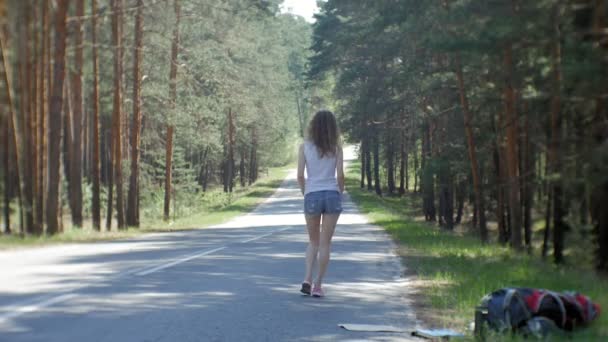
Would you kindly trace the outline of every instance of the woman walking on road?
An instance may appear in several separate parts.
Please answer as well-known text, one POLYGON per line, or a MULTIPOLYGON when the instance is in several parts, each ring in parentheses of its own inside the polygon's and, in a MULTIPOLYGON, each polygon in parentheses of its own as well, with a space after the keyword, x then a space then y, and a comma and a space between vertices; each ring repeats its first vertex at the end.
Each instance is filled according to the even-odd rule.
POLYGON ((309 238, 309 244, 306 251, 306 270, 301 289, 302 293, 316 297, 323 297, 322 281, 327 269, 330 257, 331 240, 339 217, 342 210, 342 195, 344 188, 343 151, 340 142, 339 132, 334 114, 326 109, 316 113, 309 125, 307 139, 300 147, 299 151, 297 179, 304 197, 304 211, 309 238), (319 265, 318 273, 313 283, 313 270, 317 261, 319 265), (306 168, 306 179, 303 173, 306 168))

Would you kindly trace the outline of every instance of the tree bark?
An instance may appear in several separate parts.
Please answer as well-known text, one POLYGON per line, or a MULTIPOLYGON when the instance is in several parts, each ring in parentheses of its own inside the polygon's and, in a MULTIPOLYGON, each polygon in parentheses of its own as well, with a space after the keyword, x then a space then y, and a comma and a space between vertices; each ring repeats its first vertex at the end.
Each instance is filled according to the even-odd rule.
MULTIPOLYGON (((170 84, 169 95, 171 106, 171 112, 175 109, 177 94, 177 61, 180 37, 179 30, 181 11, 179 0, 174 0, 174 4, 175 24, 173 32, 170 67, 170 84)), ((164 220, 168 222, 170 213, 170 204, 172 185, 172 168, 173 146, 173 139, 174 127, 172 121, 168 120, 167 128, 166 147, 166 151, 165 155, 166 159, 165 168, 165 189, 164 212, 164 220)))
POLYGON ((436 222, 435 192, 435 185, 433 171, 430 165, 431 153, 431 126, 428 122, 423 126, 422 155, 421 188, 423 199, 423 211, 425 215, 425 220, 428 222, 436 222))
POLYGON ((226 166, 226 184, 225 188, 231 193, 233 192, 234 180, 234 167, 235 163, 234 158, 234 142, 235 138, 234 127, 234 117, 231 107, 228 110, 228 146, 226 166))
POLYGON ((22 140, 17 124, 17 114, 14 105, 14 97, 12 91, 13 84, 10 78, 10 68, 6 53, 6 41, 1 30, 0 33, 0 52, 3 65, 3 73, 2 71, 6 92, 6 98, 8 110, 9 111, 8 118, 9 131, 11 132, 11 143, 13 147, 13 151, 15 162, 15 178, 17 194, 21 216, 20 217, 20 232, 24 234, 23 225, 23 202, 22 198, 23 190, 23 186, 21 180, 23 173, 23 165, 21 159, 21 154, 19 150, 22 140))
POLYGON ((541 252, 541 256, 544 260, 546 258, 549 248, 549 244, 551 228, 551 216, 553 205, 553 201, 552 190, 550 189, 547 194, 546 206, 545 213, 545 227, 543 233, 543 242, 541 252))
POLYGON ((39 127, 40 122, 39 99, 39 77, 41 69, 40 43, 39 24, 41 19, 39 7, 35 5, 34 12, 33 28, 34 27, 33 37, 34 35, 33 50, 34 57, 32 69, 34 73, 31 75, 32 89, 31 97, 33 118, 32 123, 32 130, 28 133, 32 136, 31 159, 31 165, 32 173, 31 177, 32 187, 32 208, 33 224, 32 229, 35 235, 39 235, 42 230, 40 224, 40 220, 37 209, 38 205, 37 200, 39 197, 38 193, 39 189, 38 183, 39 179, 38 175, 39 169, 39 159, 38 155, 39 151, 39 127))
MULTIPOLYGON (((11 181, 11 173, 9 167, 3 168, 4 174, 4 217, 5 225, 3 229, 4 234, 11 234, 12 230, 11 229, 10 211, 11 197, 12 182, 11 181)), ((12 136, 11 132, 11 128, 9 124, 10 118, 5 118, 3 124, 5 133, 3 139, 3 145, 2 143, 3 151, 4 165, 10 165, 10 157, 11 141, 10 137, 12 136)))
POLYGON ((464 77, 460 57, 456 57, 456 61, 458 84, 460 95, 460 100, 463 111, 464 119, 465 133, 467 137, 467 142, 473 180, 474 192, 478 218, 480 237, 482 242, 488 242, 488 234, 485 213, 485 208, 484 197, 481 189, 481 185, 479 173, 479 169, 472 125, 472 115, 470 111, 467 94, 464 82, 464 77))
POLYGON ((524 151, 523 156, 524 164, 523 173, 525 176, 523 183, 523 192, 524 226, 524 239, 526 247, 530 252, 532 248, 532 215, 534 195, 535 189, 534 190, 535 170, 534 151, 532 143, 530 141, 530 130, 529 113, 526 113, 526 117, 524 127, 524 143, 523 141, 524 151))
POLYGON ((36 200, 35 213, 36 221, 35 234, 39 235, 43 233, 44 219, 44 200, 46 171, 45 163, 46 139, 45 135, 46 131, 46 124, 48 100, 48 93, 49 89, 46 86, 46 78, 51 76, 47 72, 47 37, 49 34, 49 3, 45 2, 43 6, 40 31, 39 37, 40 51, 38 58, 38 69, 37 67, 38 83, 37 88, 38 106, 37 141, 36 152, 37 156, 35 178, 36 176, 36 200))
POLYGON ((92 218, 94 230, 101 231, 101 219, 100 190, 101 184, 100 175, 101 171, 100 156, 100 137, 99 112, 100 108, 99 101, 99 65, 97 47, 97 0, 92 0, 91 7, 92 11, 92 26, 91 30, 92 42, 93 81, 92 112, 92 147, 93 151, 92 169, 92 218))
POLYGON ((47 212, 47 233, 51 235, 56 234, 59 230, 59 222, 58 218, 59 206, 60 162, 61 119, 62 115, 64 79, 65 75, 66 24, 66 19, 69 0, 57 0, 57 6, 55 20, 55 38, 54 61, 52 91, 52 95, 50 99, 49 122, 49 165, 48 194, 46 210, 47 212))
POLYGON ((245 152, 243 148, 239 148, 240 155, 239 170, 240 184, 243 189, 246 185, 245 176, 246 171, 245 164, 245 152))
POLYGON ((416 193, 419 191, 419 179, 420 175, 419 164, 418 140, 414 135, 413 142, 413 151, 412 151, 414 162, 413 168, 414 170, 414 183, 413 192, 416 193))
POLYGON ((405 141, 406 137, 403 131, 401 135, 400 151, 400 155, 399 176, 399 194, 401 195, 405 194, 406 186, 407 161, 407 154, 405 148, 405 141))
MULTIPOLYGON (((72 127, 72 110, 70 80, 67 74, 64 84, 63 118, 63 133, 62 138, 63 146, 63 161, 64 173, 68 186, 68 204, 71 210, 73 204, 72 202, 73 198, 69 195, 72 191, 71 172, 71 168, 73 148, 72 127)), ((60 194, 60 199, 62 198, 60 194)))
POLYGON ((256 181, 258 176, 257 153, 257 136, 255 127, 251 127, 251 138, 252 142, 251 147, 249 161, 250 166, 249 167, 249 186, 256 181))
POLYGON ((395 160, 394 145, 392 140, 393 138, 389 131, 386 135, 387 141, 387 147, 386 151, 387 155, 387 179, 388 193, 392 195, 396 191, 395 180, 395 176, 394 172, 395 160))
POLYGON ((140 151, 141 113, 141 68, 143 44, 143 11, 144 5, 143 0, 137 0, 137 12, 135 20, 135 43, 133 69, 133 118, 131 130, 131 168, 128 197, 127 220, 127 225, 133 227, 139 227, 139 157, 140 151))
POLYGON ((372 146, 371 131, 368 125, 366 128, 365 136, 366 144, 365 142, 366 147, 365 152, 365 169, 367 184, 367 191, 373 191, 372 168, 372 155, 371 150, 372 146))
POLYGON ((360 168, 360 188, 363 189, 365 188, 366 162, 367 164, 366 155, 366 149, 368 149, 366 138, 366 128, 365 121, 361 120, 361 131, 360 154, 360 161, 361 159, 360 168))
POLYGON ((365 188, 365 180, 366 160, 366 154, 365 150, 366 148, 365 139, 364 137, 361 139, 360 146, 360 188, 363 189, 365 188))
MULTIPOLYGON (((554 16, 554 40, 552 52, 553 86, 551 104, 551 114, 550 118, 551 128, 550 161, 551 169, 554 174, 558 174, 560 170, 561 159, 559 153, 561 146, 562 116, 561 118, 561 85, 562 81, 561 64, 561 34, 559 25, 560 5, 556 5, 554 16)), ((560 175, 559 179, 552 181, 553 205, 553 255, 555 263, 563 263, 563 252, 566 224, 563 219, 566 214, 563 201, 564 201, 560 175)))
POLYGON ((34 115, 32 105, 32 100, 34 96, 32 89, 33 78, 32 73, 32 47, 30 43, 32 38, 31 25, 32 21, 32 11, 27 10, 25 16, 23 27, 24 34, 23 41, 23 54, 20 58, 21 71, 21 92, 20 96, 22 103, 21 109, 22 115, 22 120, 21 125, 23 130, 21 134, 23 138, 22 156, 23 174, 23 186, 24 190, 23 203, 23 211, 25 226, 25 231, 29 234, 34 233, 33 199, 33 186, 32 151, 34 147, 32 136, 34 115))
POLYGON ((512 43, 508 43, 504 52, 504 70, 506 74, 506 82, 504 92, 505 118, 506 122, 506 153, 508 184, 508 189, 509 211, 511 221, 510 228, 511 235, 510 240, 511 246, 517 250, 522 250, 522 237, 520 195, 520 191, 518 147, 518 120, 515 108, 515 92, 513 86, 512 76, 513 70, 512 43))
POLYGON ((114 49, 114 85, 113 108, 113 128, 114 151, 114 178, 116 189, 116 203, 117 223, 118 229, 126 229, 124 210, 123 182, 122 171, 122 150, 123 146, 122 141, 122 70, 122 32, 121 28, 123 4, 121 0, 112 0, 112 7, 113 11, 112 20, 112 33, 114 49))
POLYGON ((107 212, 106 219, 106 230, 111 232, 112 226, 113 210, 114 188, 115 148, 115 140, 113 131, 114 129, 114 122, 113 117, 109 123, 106 120, 105 139, 105 146, 107 158, 106 169, 105 167, 108 186, 107 206, 106 211, 107 212))
POLYGON ((454 224, 459 225, 462 221, 463 214, 464 210, 464 204, 466 192, 466 183, 463 181, 459 181, 457 187, 456 193, 457 211, 456 218, 454 224))
POLYGON ((82 87, 83 53, 83 45, 84 37, 81 17, 84 17, 84 1, 76 1, 75 42, 74 40, 75 48, 74 63, 75 67, 71 73, 72 98, 71 100, 73 136, 72 137, 72 150, 70 164, 70 190, 72 222, 75 227, 82 227, 83 220, 82 211, 82 129, 83 106, 82 87))
POLYGON ((376 129, 373 129, 372 133, 373 137, 373 150, 374 166, 373 170, 374 174, 374 188, 377 195, 381 196, 382 192, 380 180, 380 176, 379 145, 379 138, 376 129))

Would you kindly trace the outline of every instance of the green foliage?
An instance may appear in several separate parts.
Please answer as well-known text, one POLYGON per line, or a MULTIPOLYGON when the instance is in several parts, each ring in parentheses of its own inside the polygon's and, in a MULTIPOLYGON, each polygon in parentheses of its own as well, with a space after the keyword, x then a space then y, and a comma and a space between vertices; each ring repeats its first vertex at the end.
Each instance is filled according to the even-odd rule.
MULTIPOLYGON (((474 320, 474 309, 484 295, 496 289, 508 286, 539 287, 560 291, 576 290, 588 295, 603 307, 608 305, 608 286, 603 278, 587 270, 560 267, 541 261, 533 256, 517 254, 507 248, 481 244, 475 236, 461 235, 444 231, 413 219, 418 213, 412 196, 379 198, 371 193, 359 189, 357 179, 358 171, 356 163, 348 169, 347 186, 353 199, 364 213, 370 218, 372 223, 384 228, 400 243, 399 252, 405 259, 405 266, 418 277, 417 288, 422 291, 423 302, 430 304, 420 315, 423 320, 436 319, 425 323, 440 327, 450 327, 469 334, 468 324, 474 320)), ((576 340, 599 341, 608 338, 608 316, 602 315, 588 328, 583 328, 571 337, 576 340)), ((510 340, 509 336, 494 336, 492 340, 510 340)))
MULTIPOLYGON (((308 93, 303 80, 310 42, 311 28, 302 18, 278 13, 278 1, 207 1, 181 0, 182 16, 180 22, 180 48, 178 53, 177 102, 173 108, 169 102, 169 75, 171 40, 175 20, 171 1, 155 3, 145 9, 145 19, 142 96, 144 123, 142 138, 142 176, 141 185, 144 210, 153 217, 162 206, 165 157, 165 136, 167 123, 175 126, 173 166, 176 216, 187 215, 192 209, 183 205, 198 199, 203 188, 221 184, 228 155, 228 111, 233 112, 235 131, 234 162, 237 173, 242 158, 247 171, 252 167, 262 170, 272 166, 283 165, 293 160, 293 143, 301 128, 297 102, 302 104, 301 113, 307 112, 308 93), (252 165, 251 154, 255 154, 257 165, 252 165)), ((132 27, 132 20, 128 19, 125 27, 132 27)), ((124 58, 131 58, 128 51, 124 58)))
MULTIPOLYGON (((603 205, 608 164, 603 158, 607 133, 605 89, 603 82, 608 74, 604 33, 592 32, 594 20, 601 25, 606 15, 602 0, 588 6, 573 6, 557 0, 529 1, 498 1, 466 0, 450 1, 382 0, 370 2, 327 0, 314 27, 309 76, 313 82, 332 79, 330 95, 335 102, 341 126, 351 141, 371 146, 379 143, 380 167, 387 167, 388 154, 398 161, 401 157, 392 150, 387 141, 403 143, 407 155, 413 155, 412 146, 430 146, 426 152, 418 155, 425 161, 414 171, 422 176, 425 186, 422 190, 432 205, 437 201, 440 207, 455 197, 455 184, 466 183, 467 197, 472 202, 472 162, 469 158, 470 149, 474 150, 480 174, 480 188, 490 223, 500 221, 499 206, 505 204, 503 216, 510 215, 508 207, 519 206, 535 221, 544 217, 550 192, 545 189, 558 185, 564 190, 563 213, 568 229, 565 239, 565 246, 591 246, 592 242, 607 249, 608 242, 592 241, 594 235, 588 233, 594 210, 603 205), (466 139, 462 97, 468 101, 471 132, 471 149, 466 139), (519 188, 520 203, 505 197, 512 187, 519 188), (522 206, 525 190, 535 194, 522 206), (457 71, 462 71, 462 90, 457 79, 457 71), (511 88, 515 100, 506 99, 511 88), (555 161, 548 156, 557 148, 555 161), (555 103, 559 103, 558 112, 552 113, 555 103), (506 173, 515 168, 517 176, 506 173), (558 145, 553 145, 553 136, 557 137, 558 145)), ((590 258, 576 253, 576 259, 571 262, 588 262, 590 258)), ((387 182, 387 173, 381 173, 381 189, 387 182)), ((523 216, 514 222, 527 222, 523 216)), ((557 220, 551 212, 550 221, 557 220)), ((596 213, 594 224, 599 225, 596 213)))

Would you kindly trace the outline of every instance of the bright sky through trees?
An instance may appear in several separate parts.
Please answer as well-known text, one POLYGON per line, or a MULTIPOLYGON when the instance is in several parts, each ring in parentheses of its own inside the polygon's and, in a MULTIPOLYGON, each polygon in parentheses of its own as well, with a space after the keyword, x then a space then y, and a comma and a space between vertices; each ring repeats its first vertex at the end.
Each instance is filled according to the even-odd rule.
POLYGON ((282 11, 302 16, 309 22, 314 22, 313 14, 318 12, 318 7, 315 0, 285 0, 282 6, 282 11))

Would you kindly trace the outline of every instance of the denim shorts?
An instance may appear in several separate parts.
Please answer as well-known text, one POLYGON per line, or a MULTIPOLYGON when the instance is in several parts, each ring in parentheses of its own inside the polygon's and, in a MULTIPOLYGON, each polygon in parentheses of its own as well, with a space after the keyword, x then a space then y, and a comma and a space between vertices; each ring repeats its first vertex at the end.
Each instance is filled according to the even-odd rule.
POLYGON ((342 195, 337 191, 319 191, 317 192, 312 192, 305 195, 304 204, 304 213, 307 215, 336 214, 340 214, 342 211, 342 195))

